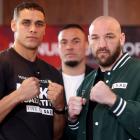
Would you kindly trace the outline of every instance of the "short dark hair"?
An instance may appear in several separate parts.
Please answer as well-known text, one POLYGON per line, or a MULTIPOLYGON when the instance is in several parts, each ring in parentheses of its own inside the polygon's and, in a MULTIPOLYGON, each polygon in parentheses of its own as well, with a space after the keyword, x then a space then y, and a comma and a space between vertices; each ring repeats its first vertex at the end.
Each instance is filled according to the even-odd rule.
POLYGON ((42 7, 38 4, 34 2, 23 2, 19 4, 15 7, 13 17, 14 19, 18 17, 20 12, 21 11, 25 9, 34 9, 39 11, 42 12, 45 18, 46 21, 46 14, 44 9, 42 8, 44 7, 42 7))
POLYGON ((81 31, 85 33, 84 29, 78 24, 68 24, 66 25, 65 25, 62 27, 61 28, 59 32, 60 32, 67 29, 74 28, 80 29, 81 31))
POLYGON ((87 39, 86 31, 82 28, 83 27, 78 24, 68 24, 63 26, 62 26, 59 31, 58 34, 58 36, 61 31, 73 28, 78 29, 83 32, 84 36, 85 34, 86 41, 87 39))

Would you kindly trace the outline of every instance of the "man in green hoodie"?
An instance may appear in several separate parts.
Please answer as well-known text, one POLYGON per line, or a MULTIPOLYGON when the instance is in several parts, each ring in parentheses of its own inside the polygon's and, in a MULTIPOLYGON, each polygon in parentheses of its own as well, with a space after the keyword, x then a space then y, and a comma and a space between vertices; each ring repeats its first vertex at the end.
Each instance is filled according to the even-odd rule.
POLYGON ((132 58, 127 53, 123 53, 122 49, 125 42, 125 34, 121 32, 121 28, 119 22, 115 18, 107 16, 102 16, 95 19, 91 24, 89 30, 89 44, 92 50, 93 55, 99 64, 99 68, 88 75, 82 84, 78 91, 78 97, 71 97, 68 104, 68 118, 69 122, 68 126, 69 138, 75 140, 73 139, 82 140, 140 140, 140 79, 140 75, 138 74, 140 70, 140 61, 136 59, 132 58))

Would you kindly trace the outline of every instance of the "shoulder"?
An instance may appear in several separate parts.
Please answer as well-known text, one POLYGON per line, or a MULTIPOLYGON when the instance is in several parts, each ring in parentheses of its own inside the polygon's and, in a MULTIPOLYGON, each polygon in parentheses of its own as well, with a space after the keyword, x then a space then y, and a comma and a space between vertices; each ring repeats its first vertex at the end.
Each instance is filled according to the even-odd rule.
POLYGON ((2 50, 0 53, 0 60, 5 59, 6 59, 11 52, 11 49, 5 49, 7 50, 2 50))
POLYGON ((86 65, 86 68, 85 75, 87 75, 95 69, 93 68, 88 65, 86 65))
POLYGON ((140 59, 136 58, 131 58, 129 62, 129 67, 135 70, 138 70, 136 69, 140 70, 140 59))
POLYGON ((45 68, 46 69, 48 70, 46 71, 53 72, 59 73, 60 72, 56 69, 58 68, 56 68, 50 64, 45 61, 41 59, 38 59, 38 63, 40 66, 45 68))
POLYGON ((0 52, 0 62, 1 68, 2 66, 6 66, 10 63, 8 62, 11 62, 12 58, 13 59, 11 55, 12 54, 11 49, 12 48, 7 48, 9 49, 3 50, 0 52))
POLYGON ((38 64, 37 64, 39 67, 41 71, 44 75, 46 75, 52 79, 53 81, 62 83, 62 75, 60 71, 56 68, 50 64, 49 64, 45 61, 41 59, 38 59, 38 64))
POLYGON ((93 70, 85 77, 84 81, 88 81, 94 77, 96 76, 97 69, 96 71, 95 69, 93 70))

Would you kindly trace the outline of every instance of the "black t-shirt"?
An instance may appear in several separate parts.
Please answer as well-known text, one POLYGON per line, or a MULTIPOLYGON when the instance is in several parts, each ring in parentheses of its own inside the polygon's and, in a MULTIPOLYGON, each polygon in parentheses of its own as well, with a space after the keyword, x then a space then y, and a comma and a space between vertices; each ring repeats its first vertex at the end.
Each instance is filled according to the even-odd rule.
MULTIPOLYGON (((87 133, 86 131, 87 135, 87 140, 93 140, 93 130, 94 132, 93 127, 93 111, 96 106, 97 103, 92 101, 89 101, 89 105, 86 121, 86 129, 87 133)), ((104 72, 101 72, 99 68, 99 70, 97 76, 95 80, 95 83, 93 84, 95 84, 99 81, 101 80, 104 81, 104 72)))
POLYGON ((53 111, 51 103, 47 100, 47 94, 48 80, 50 80, 57 83, 62 84, 62 77, 61 75, 54 67, 39 59, 35 59, 37 60, 35 62, 31 62, 27 60, 22 57, 12 48, 11 48, 0 53, 0 99, 9 94, 13 91, 17 89, 25 79, 32 76, 36 76, 40 81, 40 95, 32 99, 25 101, 22 103, 16 106, 6 117, 2 122, 0 125, 0 138, 4 140, 52 140, 53 132, 53 111))

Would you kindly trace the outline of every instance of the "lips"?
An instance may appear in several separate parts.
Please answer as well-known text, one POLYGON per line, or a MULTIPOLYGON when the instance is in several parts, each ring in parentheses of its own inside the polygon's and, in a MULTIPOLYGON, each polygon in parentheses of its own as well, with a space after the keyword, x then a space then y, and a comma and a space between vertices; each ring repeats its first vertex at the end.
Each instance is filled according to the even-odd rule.
POLYGON ((68 58, 74 58, 75 56, 75 54, 66 54, 65 56, 68 58))
POLYGON ((65 55, 76 55, 73 53, 68 53, 65 55))
POLYGON ((110 53, 110 51, 106 49, 99 49, 98 51, 97 49, 97 54, 103 54, 110 53))
POLYGON ((107 54, 109 52, 107 51, 97 51, 97 54, 107 54))
POLYGON ((27 36, 28 39, 37 39, 37 37, 33 36, 27 36))

